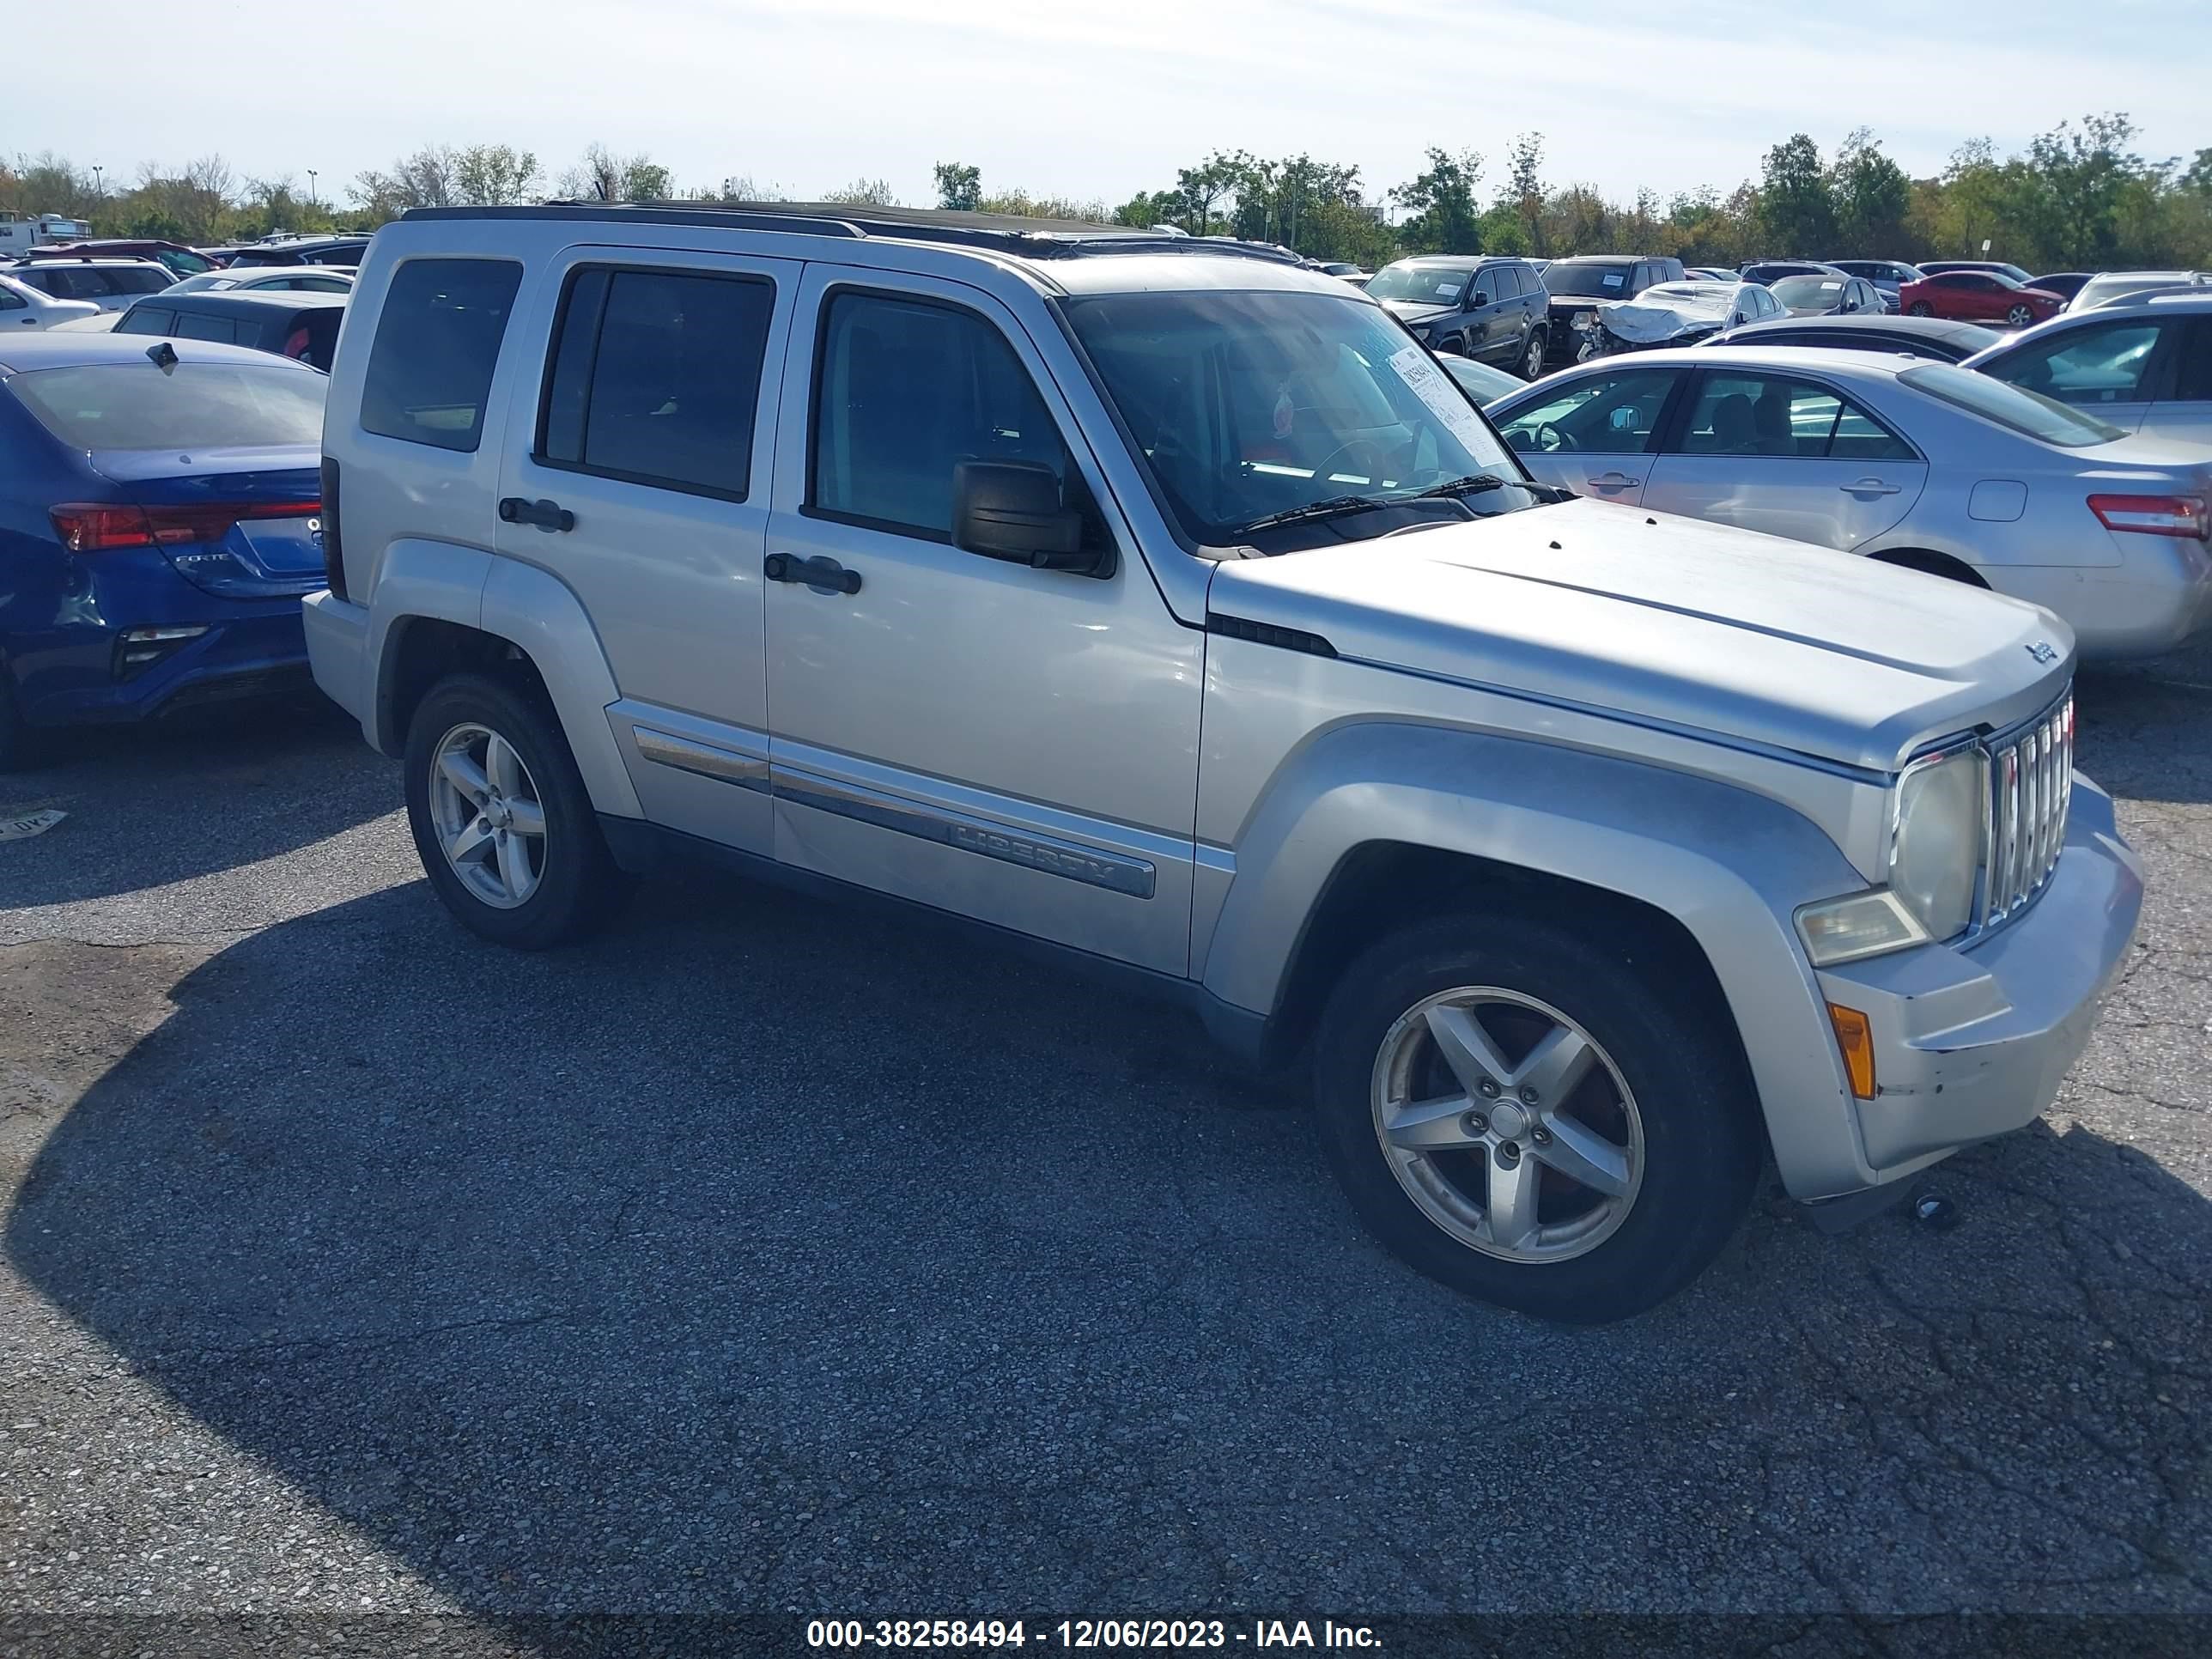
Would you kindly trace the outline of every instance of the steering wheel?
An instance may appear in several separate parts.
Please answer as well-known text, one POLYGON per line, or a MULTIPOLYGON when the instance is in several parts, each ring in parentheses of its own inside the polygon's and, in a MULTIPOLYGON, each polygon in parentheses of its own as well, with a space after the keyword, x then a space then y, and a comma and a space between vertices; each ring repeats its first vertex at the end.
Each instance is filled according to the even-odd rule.
POLYGON ((1376 464, 1369 468, 1369 478, 1371 484, 1380 484, 1382 471, 1389 466, 1388 457, 1379 443, 1367 437, 1357 436, 1342 442, 1325 458, 1315 470, 1314 477, 1316 482, 1327 482, 1334 471, 1337 462, 1355 450, 1364 448, 1376 464))
POLYGON ((1533 435, 1539 453, 1553 453, 1575 450, 1578 447, 1571 436, 1553 422, 1544 421, 1534 427, 1533 435))

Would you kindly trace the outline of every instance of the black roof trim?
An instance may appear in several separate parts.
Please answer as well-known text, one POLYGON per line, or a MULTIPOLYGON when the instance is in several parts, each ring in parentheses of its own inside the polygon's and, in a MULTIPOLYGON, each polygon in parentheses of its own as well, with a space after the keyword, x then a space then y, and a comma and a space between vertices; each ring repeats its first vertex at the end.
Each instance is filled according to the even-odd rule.
POLYGON ((860 240, 881 237, 967 246, 1032 258, 1060 258, 1106 253, 1202 252, 1231 255, 1297 266, 1297 257, 1274 247, 1224 237, 1187 237, 1121 227, 976 213, 818 203, 735 204, 726 207, 693 203, 591 203, 556 201, 529 206, 415 208, 403 214, 403 220, 549 220, 707 227, 860 240))

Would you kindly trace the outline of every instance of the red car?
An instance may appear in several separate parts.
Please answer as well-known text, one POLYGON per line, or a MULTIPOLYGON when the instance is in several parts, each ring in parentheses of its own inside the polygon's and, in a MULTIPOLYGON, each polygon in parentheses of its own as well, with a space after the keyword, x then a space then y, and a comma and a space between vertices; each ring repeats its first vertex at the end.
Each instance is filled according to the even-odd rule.
POLYGON ((2002 274, 1987 270, 1949 270, 1900 284, 1898 295, 1899 308, 1911 315, 1967 321, 2002 323, 2019 329, 2054 316, 2065 307, 2067 299, 2059 294, 2031 287, 2002 274))

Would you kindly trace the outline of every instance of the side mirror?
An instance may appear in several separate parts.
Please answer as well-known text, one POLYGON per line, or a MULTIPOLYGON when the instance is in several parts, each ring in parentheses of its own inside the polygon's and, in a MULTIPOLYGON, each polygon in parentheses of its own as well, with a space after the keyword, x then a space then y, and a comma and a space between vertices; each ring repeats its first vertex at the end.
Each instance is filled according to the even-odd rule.
POLYGON ((955 465, 952 543, 965 551, 1038 568, 1103 574, 1101 555, 1082 548, 1083 515, 1063 503, 1063 480, 1056 470, 1043 464, 1026 462, 963 461, 955 465))
POLYGON ((1476 290, 1474 294, 1469 303, 1473 307, 1479 307, 1489 305, 1492 301, 1491 296, 1486 291, 1476 290))

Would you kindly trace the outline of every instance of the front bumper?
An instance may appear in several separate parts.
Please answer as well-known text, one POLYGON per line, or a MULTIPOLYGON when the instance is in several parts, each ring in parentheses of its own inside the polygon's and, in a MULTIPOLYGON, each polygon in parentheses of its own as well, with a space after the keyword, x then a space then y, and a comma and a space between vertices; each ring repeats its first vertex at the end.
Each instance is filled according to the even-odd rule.
POLYGON ((1927 946, 1822 971, 1817 975, 1825 997, 1868 1016, 1875 1041, 1875 1097, 1855 1103, 1864 1155, 1878 1187, 1903 1177, 1964 1146, 2022 1127, 2041 1115, 2088 1039, 2103 994, 2125 957, 2139 921, 2143 890, 2140 862, 2117 833, 2110 797, 2094 785, 2077 779, 2072 799, 2066 846, 2043 894, 2019 920, 1962 948, 1927 946))

